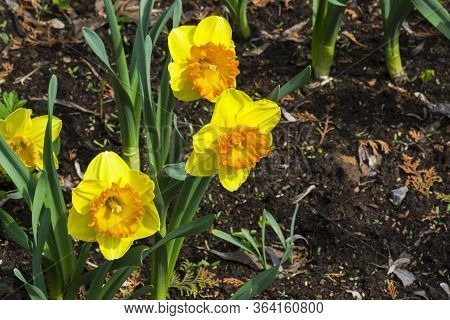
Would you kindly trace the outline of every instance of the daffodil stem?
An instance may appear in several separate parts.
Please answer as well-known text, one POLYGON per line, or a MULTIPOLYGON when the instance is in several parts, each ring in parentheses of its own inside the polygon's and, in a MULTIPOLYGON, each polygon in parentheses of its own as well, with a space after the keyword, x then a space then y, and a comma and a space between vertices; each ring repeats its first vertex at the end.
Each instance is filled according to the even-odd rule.
POLYGON ((251 30, 249 24, 247 16, 247 9, 248 1, 244 0, 244 3, 241 4, 239 15, 239 32, 241 37, 245 40, 249 38, 251 34, 251 30))
POLYGON ((312 65, 315 77, 318 78, 325 76, 329 76, 330 70, 333 63, 335 50, 336 38, 339 31, 343 15, 345 11, 347 0, 340 1, 340 5, 335 4, 324 0, 323 1, 319 1, 314 22, 312 44, 312 65))
POLYGON ((135 170, 140 171, 140 161, 139 148, 138 146, 134 146, 128 147, 124 145, 122 148, 122 155, 125 162, 129 165, 132 170, 135 170))
MULTIPOLYGON (((151 296, 153 300, 164 300, 167 298, 170 280, 168 270, 167 247, 163 246, 155 250, 151 255, 151 276, 152 294, 151 296)), ((155 243, 163 238, 158 233, 155 237, 155 243)))
POLYGON ((334 61, 335 41, 330 44, 325 44, 319 43, 312 47, 314 52, 312 66, 314 71, 314 75, 316 78, 327 77, 329 76, 331 67, 334 61))
POLYGON ((56 274, 56 269, 55 271, 53 266, 48 272, 49 276, 49 298, 52 300, 62 300, 63 298, 62 288, 61 283, 59 278, 56 274))
POLYGON ((382 7, 385 44, 385 49, 386 65, 391 78, 396 82, 402 82, 406 80, 407 76, 403 68, 401 59, 399 42, 400 30, 401 27, 406 18, 413 8, 413 3, 409 0, 385 0, 381 2, 382 7))
MULTIPOLYGON (((188 176, 185 181, 176 205, 172 213, 171 220, 168 231, 173 230, 185 223, 192 221, 199 206, 201 200, 212 178, 213 177, 194 177, 188 176)), ((168 266, 168 274, 172 276, 185 238, 177 238, 167 244, 168 266)), ((171 278, 167 280, 170 282, 171 278)))
POLYGON ((396 82, 403 82, 406 78, 406 74, 403 68, 401 59, 399 43, 399 37, 398 32, 397 34, 387 39, 386 47, 385 48, 386 62, 387 68, 391 78, 396 82))

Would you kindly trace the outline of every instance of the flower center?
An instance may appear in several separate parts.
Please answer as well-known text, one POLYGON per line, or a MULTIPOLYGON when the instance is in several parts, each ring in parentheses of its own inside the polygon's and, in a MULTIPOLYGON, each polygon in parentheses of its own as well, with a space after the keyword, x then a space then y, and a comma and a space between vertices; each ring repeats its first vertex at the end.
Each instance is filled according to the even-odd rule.
POLYGON ((213 100, 219 96, 221 92, 229 88, 234 87, 236 77, 239 73, 238 66, 239 62, 236 60, 236 56, 233 51, 228 49, 222 44, 219 45, 211 43, 201 46, 193 46, 190 52, 191 56, 188 60, 188 79, 192 81, 195 90, 204 98, 209 100, 213 100))
POLYGON ((21 136, 17 136, 9 140, 9 144, 14 151, 24 163, 28 168, 34 168, 39 157, 39 152, 34 142, 30 139, 26 137, 21 136))
POLYGON ((236 169, 252 168, 259 162, 261 158, 267 156, 270 150, 270 143, 269 136, 261 133, 259 129, 243 126, 237 126, 219 137, 219 146, 220 162, 222 166, 230 167, 236 169))
POLYGON ((145 211, 138 193, 132 187, 128 185, 121 187, 114 183, 111 187, 103 191, 99 197, 90 202, 90 222, 89 226, 95 228, 97 232, 117 238, 125 238, 134 235, 138 230, 145 211))

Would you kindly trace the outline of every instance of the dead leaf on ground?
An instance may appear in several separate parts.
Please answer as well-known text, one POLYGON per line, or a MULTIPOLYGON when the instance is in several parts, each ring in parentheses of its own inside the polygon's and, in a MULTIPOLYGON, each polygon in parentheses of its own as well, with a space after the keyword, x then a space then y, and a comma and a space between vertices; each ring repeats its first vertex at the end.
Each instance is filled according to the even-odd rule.
POLYGON ((268 4, 272 2, 272 0, 251 0, 251 4, 254 6, 259 8, 263 8, 267 6, 268 4))
POLYGON ((359 42, 353 34, 345 30, 340 33, 349 39, 349 40, 358 46, 362 48, 367 48, 367 46, 359 42))
POLYGON ((416 278, 414 274, 404 268, 410 264, 412 260, 412 256, 408 254, 403 252, 397 260, 393 261, 390 256, 388 261, 389 265, 387 275, 392 273, 397 276, 402 283, 404 287, 409 286, 415 282, 416 278))
POLYGON ((362 296, 358 291, 350 290, 346 290, 346 292, 352 294, 352 296, 353 298, 358 300, 362 300, 362 296))
POLYGON ((297 119, 284 108, 282 106, 281 110, 283 117, 289 122, 297 122, 297 119))
POLYGON ((430 102, 426 96, 422 93, 418 92, 415 92, 414 95, 417 98, 429 108, 432 113, 440 114, 445 116, 450 117, 450 103, 434 103, 430 102))
POLYGON ((261 55, 270 45, 270 43, 268 42, 266 42, 261 45, 251 50, 245 51, 242 55, 246 57, 248 56, 252 57, 261 55))
POLYGON ((312 122, 314 123, 319 122, 319 120, 314 114, 307 112, 309 111, 303 111, 305 112, 298 113, 294 113, 294 115, 298 118, 299 122, 304 123, 308 122, 312 122))
POLYGON ((429 300, 429 299, 425 291, 421 289, 413 291, 413 295, 414 293, 415 295, 423 298, 427 300, 429 300))
POLYGON ((354 10, 350 8, 346 8, 345 11, 345 13, 350 15, 351 20, 356 20, 358 18, 358 14, 354 10))
POLYGON ((382 161, 382 157, 381 153, 387 154, 390 152, 390 148, 388 144, 381 140, 359 140, 358 152, 359 162, 360 169, 363 176, 369 176, 369 177, 377 175, 379 166, 380 166, 382 161))
POLYGON ((300 31, 308 24, 310 20, 308 19, 292 26, 284 31, 283 32, 281 36, 282 36, 283 40, 287 40, 296 42, 300 42, 300 38, 301 34, 300 31))
POLYGON ((250 267, 255 270, 263 270, 263 267, 256 257, 246 252, 239 250, 232 252, 222 252, 214 250, 211 250, 211 254, 212 253, 225 260, 233 261, 241 263, 246 265, 250 267))
POLYGON ((440 287, 444 290, 450 300, 450 288, 448 284, 446 283, 440 283, 440 287))

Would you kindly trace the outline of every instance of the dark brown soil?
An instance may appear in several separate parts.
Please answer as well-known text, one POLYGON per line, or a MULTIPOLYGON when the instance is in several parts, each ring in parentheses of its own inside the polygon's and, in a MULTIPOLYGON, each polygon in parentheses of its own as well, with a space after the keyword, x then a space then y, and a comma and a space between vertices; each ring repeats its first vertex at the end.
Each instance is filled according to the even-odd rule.
MULTIPOLYGON (((322 86, 316 82, 282 102, 282 107, 295 117, 306 111, 320 119, 322 124, 282 121, 274 131, 274 149, 270 157, 262 161, 239 191, 231 194, 222 188, 216 178, 211 183, 198 214, 220 213, 214 227, 226 231, 244 228, 259 230, 257 222, 264 208, 269 210, 288 233, 294 206, 291 201, 311 185, 317 186, 301 203, 295 231, 309 240, 310 254, 296 276, 277 280, 260 298, 273 299, 353 299, 348 290, 358 291, 365 299, 388 299, 386 280, 392 280, 398 292, 397 299, 420 299, 413 291, 424 290, 430 299, 446 299, 446 295, 439 283, 450 283, 449 213, 446 204, 436 197, 436 193, 448 194, 449 142, 450 123, 447 117, 430 113, 426 106, 414 97, 413 92, 422 92, 433 102, 449 103, 450 59, 448 41, 415 12, 407 19, 414 34, 402 31, 401 41, 402 57, 410 79, 429 68, 435 70, 435 78, 424 85, 419 79, 397 86, 390 82, 384 63, 383 36, 379 6, 359 2, 351 4, 341 29, 348 33, 339 37, 332 74, 334 81, 322 86), (420 168, 434 168, 443 181, 434 183, 428 196, 411 188, 403 202, 397 207, 390 200, 390 191, 404 185, 407 177, 401 168, 403 154, 421 160, 420 168), (356 163, 358 157, 358 142, 362 139, 382 140, 390 146, 390 152, 382 155, 382 161, 376 176, 364 177, 356 163), (412 256, 412 263, 406 268, 418 278, 413 285, 405 288, 399 279, 386 273, 389 256, 395 261, 403 252, 412 256), (322 138, 319 131, 328 116, 332 130, 322 138), (411 129, 423 135, 417 142, 411 137, 411 129), (350 163, 342 163, 343 156, 353 157, 350 163)), ((254 35, 249 41, 236 40, 241 73, 238 77, 238 87, 255 98, 267 95, 276 84, 282 84, 310 63, 311 11, 303 0, 272 1, 264 8, 251 7, 249 13, 254 35), (267 35, 280 35, 285 30, 305 20, 309 22, 294 35, 295 40, 267 39, 267 35), (267 42, 271 44, 261 55, 248 55, 253 48, 267 42)), ((50 75, 55 73, 59 80, 58 97, 96 112, 99 108, 99 93, 89 88, 99 89, 101 81, 92 71, 103 73, 96 58, 83 43, 68 42, 49 46, 24 43, 20 49, 12 50, 0 45, 3 59, 14 65, 14 70, 1 86, 2 90, 16 90, 28 100, 45 97, 50 75), (49 62, 21 85, 12 82, 30 72, 42 61, 49 62), (76 79, 68 73, 68 67, 79 67, 76 79)), ((106 149, 120 150, 118 133, 106 129, 99 117, 60 105, 55 112, 63 121, 60 174, 74 187, 79 182, 73 163, 78 160, 83 170, 95 154, 106 149), (100 148, 105 138, 107 145, 100 148)), ((30 267, 30 257, 7 239, 4 230, 0 228, 0 283, 18 286, 12 275, 12 269, 16 267, 26 272, 30 267)), ((204 101, 194 105, 177 102, 175 109, 180 121, 180 129, 189 136, 211 118, 212 106, 204 101)), ((208 233, 199 236, 185 245, 180 258, 198 262, 204 259, 211 263, 219 259, 207 251, 205 246, 220 251, 236 250, 208 233)), ((257 272, 242 264, 222 260, 212 271, 218 279, 233 278, 245 281, 257 272)), ((219 1, 184 1, 185 21, 193 23, 203 14, 220 13, 219 1)), ((26 227, 30 225, 29 215, 18 202, 9 201, 4 208, 26 227)), ((227 283, 203 293, 205 297, 228 298, 236 289, 227 283)), ((80 1, 74 1, 73 6, 78 17, 93 18, 93 4, 87 5, 80 1)), ((12 14, 8 11, 0 14, 8 23, 7 31, 16 37, 21 37, 12 26, 12 14)), ((115 124, 113 103, 105 101, 106 122, 115 124)), ((38 113, 45 113, 45 102, 38 101, 28 104, 38 113)), ((154 57, 157 62, 166 44, 162 42, 154 57)), ((105 40, 108 31, 105 25, 98 30, 105 40)), ((162 63, 155 62, 155 82, 162 63)), ((276 243, 276 237, 270 233, 268 243, 276 243)), ((172 298, 184 298, 176 291, 172 291, 172 298)), ((133 25, 127 24, 127 34, 132 34, 133 25)), ((61 14, 55 11, 47 14, 61 18, 61 14)))

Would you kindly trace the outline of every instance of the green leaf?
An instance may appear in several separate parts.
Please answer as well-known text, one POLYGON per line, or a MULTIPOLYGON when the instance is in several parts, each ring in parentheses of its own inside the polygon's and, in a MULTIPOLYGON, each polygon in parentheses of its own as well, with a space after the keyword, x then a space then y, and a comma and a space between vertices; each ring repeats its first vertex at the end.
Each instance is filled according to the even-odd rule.
POLYGON ((179 181, 183 181, 187 178, 187 174, 185 170, 185 162, 180 162, 182 163, 170 164, 164 166, 164 171, 166 175, 174 179, 179 181))
POLYGON ((30 193, 28 189, 30 181, 32 178, 30 173, 23 163, 13 151, 9 146, 1 134, 0 137, 0 163, 4 170, 11 179, 17 188, 18 192, 21 194, 28 205, 31 206, 31 199, 29 195, 30 193))
POLYGON ((266 217, 267 220, 274 231, 280 240, 282 244, 284 249, 286 249, 286 243, 285 238, 282 232, 281 228, 273 216, 270 212, 264 209, 263 213, 266 217))
POLYGON ((177 124, 177 116, 173 114, 173 129, 171 135, 170 149, 168 159, 168 163, 176 163, 182 161, 184 148, 185 148, 186 142, 183 137, 181 133, 179 132, 177 124))
POLYGON ((32 266, 33 284, 39 288, 43 292, 47 291, 45 282, 44 275, 42 268, 42 261, 44 249, 47 239, 50 228, 50 217, 51 215, 48 209, 44 209, 39 216, 39 227, 36 236, 35 245, 33 249, 32 266))
POLYGON ((105 9, 110 29, 113 46, 113 51, 115 55, 116 61, 116 65, 118 69, 119 78, 122 86, 129 95, 130 91, 130 83, 129 72, 126 57, 119 25, 117 19, 114 7, 111 0, 104 0, 105 9))
POLYGON ((0 32, 0 41, 1 39, 4 44, 8 44, 9 40, 9 38, 8 34, 4 33, 5 32, 0 32))
POLYGON ((181 18, 182 8, 182 0, 175 0, 173 4, 165 11, 163 15, 161 15, 157 21, 150 30, 149 35, 153 42, 153 46, 155 46, 161 32, 163 28, 172 16, 173 22, 173 28, 177 27, 179 23, 181 18))
POLYGON ((183 237, 187 237, 199 234, 207 230, 213 223, 215 219, 215 215, 211 214, 194 220, 188 223, 182 225, 166 234, 167 235, 151 247, 144 254, 145 257, 152 252, 163 245, 174 239, 183 237))
POLYGON ((47 176, 44 171, 40 176, 38 180, 31 209, 32 213, 32 227, 35 243, 37 243, 39 218, 41 213, 42 206, 43 206, 47 191, 47 176))
POLYGON ((151 292, 152 288, 152 286, 150 285, 146 285, 142 287, 133 292, 127 299, 130 300, 135 300, 139 298, 149 294, 151 292))
POLYGON ((106 262, 96 269, 95 269, 93 274, 95 274, 95 275, 87 292, 86 297, 89 300, 97 300, 101 299, 101 290, 104 284, 105 279, 108 273, 110 272, 113 261, 106 261, 106 262))
POLYGON ((170 163, 172 162, 166 162, 171 149, 171 145, 170 141, 172 133, 173 123, 172 125, 173 117, 173 111, 174 97, 169 83, 170 77, 168 70, 168 66, 172 59, 168 55, 161 79, 161 81, 158 92, 157 115, 157 124, 159 133, 160 141, 160 145, 162 149, 161 154, 161 164, 170 163))
POLYGON ((139 18, 140 18, 139 22, 145 32, 147 31, 151 14, 154 4, 154 0, 142 0, 140 4, 140 13, 139 18))
POLYGON ((82 275, 87 259, 90 253, 92 247, 92 243, 88 243, 84 242, 82 246, 75 265, 70 284, 67 290, 64 298, 67 300, 75 300, 77 296, 79 289, 82 285, 85 278, 82 275))
POLYGON ((275 278, 279 269, 279 265, 278 265, 260 273, 250 280, 239 289, 231 298, 231 300, 250 300, 264 291, 271 285, 275 278))
POLYGON ((438 0, 411 0, 411 1, 419 12, 435 27, 442 33, 446 36, 447 39, 450 39, 450 14, 442 5, 438 0))
POLYGON ((16 268, 13 271, 15 275, 21 282, 23 282, 25 286, 25 288, 29 296, 32 300, 47 300, 47 299, 46 295, 42 292, 42 290, 35 286, 27 282, 20 271, 16 268))
MULTIPOLYGON (((254 249, 259 258, 262 260, 262 258, 262 257, 260 254, 259 247, 255 240, 254 239, 250 234, 250 233, 247 229, 243 228, 242 230, 241 228, 241 233, 254 249)), ((261 262, 264 264, 262 265, 266 264, 262 261, 261 262)))
POLYGON ((2 222, 6 232, 11 238, 13 240, 24 249, 29 250, 31 249, 29 240, 28 236, 24 230, 17 223, 10 215, 0 208, 0 221, 2 222))
POLYGON ((267 289, 272 283, 275 279, 277 274, 280 267, 288 258, 291 255, 293 247, 289 246, 285 252, 283 257, 279 264, 267 270, 260 273, 250 280, 239 289, 231 298, 231 300, 248 300, 253 298, 261 293, 267 289))
POLYGON ((247 247, 239 240, 235 237, 231 236, 231 235, 219 230, 215 229, 211 231, 213 235, 232 244, 249 253, 255 255, 255 254, 252 250, 247 247))
POLYGON ((117 260, 114 260, 114 262, 112 265, 112 270, 116 270, 124 267, 135 266, 142 266, 144 257, 143 254, 145 251, 149 249, 149 247, 147 246, 136 246, 138 247, 134 247, 127 251, 127 253, 121 258, 117 260))
POLYGON ((346 4, 347 0, 344 0, 343 2, 336 0, 326 0, 330 3, 336 6, 345 7, 346 7, 347 3, 346 4))
POLYGON ((107 55, 105 46, 102 40, 98 34, 94 31, 83 26, 82 31, 83 35, 86 42, 93 51, 97 56, 104 64, 109 69, 112 71, 109 61, 108 55, 107 55))
POLYGON ((52 126, 53 110, 57 92, 57 78, 53 75, 50 81, 48 91, 48 118, 44 141, 44 150, 43 154, 44 170, 46 172, 48 183, 47 197, 46 206, 50 209, 51 215, 52 234, 54 238, 51 244, 49 243, 54 259, 56 259, 56 267, 60 270, 62 278, 60 281, 64 284, 70 280, 74 265, 74 257, 72 239, 68 234, 67 225, 67 216, 66 207, 55 166, 53 148, 52 126))
POLYGON ((115 295, 119 290, 130 275, 134 272, 136 268, 134 265, 130 267, 125 267, 118 270, 114 273, 102 288, 100 294, 98 298, 104 300, 109 300, 113 299, 115 295))
MULTIPOLYGON (((179 193, 174 209, 172 213, 168 230, 171 232, 177 230, 180 226, 184 226, 191 223, 206 190, 211 180, 211 177, 199 177, 187 176, 179 193)), ((169 266, 169 270, 173 270, 184 240, 184 238, 179 238, 168 244, 168 248, 167 251, 170 258, 169 266)))
POLYGON ((307 84, 311 77, 311 66, 307 66, 304 70, 289 80, 286 84, 281 87, 277 87, 269 94, 268 99, 269 99, 275 102, 281 101, 284 97, 298 89, 303 87, 307 84))

